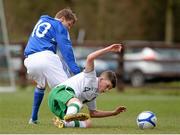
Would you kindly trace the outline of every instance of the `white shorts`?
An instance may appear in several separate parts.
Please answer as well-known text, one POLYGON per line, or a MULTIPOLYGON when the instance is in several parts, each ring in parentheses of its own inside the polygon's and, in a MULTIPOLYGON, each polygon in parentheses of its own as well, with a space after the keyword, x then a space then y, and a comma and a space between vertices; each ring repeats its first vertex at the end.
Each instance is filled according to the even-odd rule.
POLYGON ((58 55, 57 55, 50 51, 44 51, 36 53, 29 55, 26 59, 25 57, 24 64, 27 69, 27 72, 30 78, 34 80, 37 84, 37 86, 41 88, 45 88, 46 86, 46 82, 47 82, 49 87, 52 88, 68 79, 68 77, 66 73, 63 69, 63 66, 61 61, 58 55))

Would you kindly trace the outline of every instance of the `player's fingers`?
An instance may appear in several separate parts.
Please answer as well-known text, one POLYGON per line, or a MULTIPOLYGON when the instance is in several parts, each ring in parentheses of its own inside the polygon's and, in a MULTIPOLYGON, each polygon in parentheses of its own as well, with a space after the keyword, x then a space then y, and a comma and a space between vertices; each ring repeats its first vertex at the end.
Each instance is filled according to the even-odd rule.
POLYGON ((125 108, 121 111, 125 112, 126 110, 126 108, 125 108))
POLYGON ((115 45, 121 46, 123 44, 112 44, 115 45))
POLYGON ((121 108, 117 110, 119 111, 117 112, 123 112, 125 110, 121 108))
POLYGON ((116 51, 119 52, 121 51, 122 47, 120 44, 117 44, 115 47, 116 51))
POLYGON ((119 107, 119 108, 122 112, 126 111, 126 107, 122 106, 119 107))
POLYGON ((113 48, 112 51, 117 52, 121 52, 121 48, 117 46, 113 48))

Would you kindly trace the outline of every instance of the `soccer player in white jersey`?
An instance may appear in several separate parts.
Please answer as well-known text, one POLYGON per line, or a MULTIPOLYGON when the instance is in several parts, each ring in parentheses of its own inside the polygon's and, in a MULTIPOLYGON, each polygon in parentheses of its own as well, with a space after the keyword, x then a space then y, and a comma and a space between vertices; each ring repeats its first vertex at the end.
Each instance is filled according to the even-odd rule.
POLYGON ((34 91, 34 99, 31 118, 29 121, 30 124, 37 124, 39 108, 44 96, 44 93, 47 83, 50 88, 52 88, 68 79, 72 74, 76 74, 80 72, 80 69, 76 63, 75 60, 72 48, 72 44, 70 39, 68 30, 73 26, 77 19, 75 14, 69 9, 63 9, 56 14, 54 19, 50 16, 46 15, 41 16, 34 28, 24 51, 25 58, 24 63, 30 78, 34 80, 37 84, 37 85, 34 91), (57 53, 59 50, 60 54, 58 56, 57 53))
POLYGON ((96 74, 94 67, 94 60, 98 57, 106 53, 111 52, 120 52, 121 50, 121 44, 114 44, 102 49, 98 50, 88 55, 84 71, 70 78, 69 79, 53 88, 49 94, 48 101, 48 105, 50 109, 56 116, 53 120, 54 125, 60 128, 65 127, 89 127, 91 126, 91 122, 89 118, 89 115, 84 113, 79 113, 84 103, 88 106, 90 117, 99 118, 104 117, 113 116, 125 111, 127 109, 123 106, 118 106, 115 110, 111 111, 103 111, 97 110, 96 105, 96 97, 100 94, 108 91, 116 86, 116 76, 114 72, 112 71, 106 71, 101 74, 100 77, 97 77, 96 74))

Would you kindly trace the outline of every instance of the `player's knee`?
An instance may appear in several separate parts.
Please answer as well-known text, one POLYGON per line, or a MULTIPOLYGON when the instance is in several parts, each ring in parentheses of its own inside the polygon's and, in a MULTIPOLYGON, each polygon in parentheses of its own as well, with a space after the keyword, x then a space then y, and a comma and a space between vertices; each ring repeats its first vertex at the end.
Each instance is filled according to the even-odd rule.
POLYGON ((75 101, 79 102, 81 101, 77 98, 72 98, 67 102, 70 103, 75 102, 75 101))
POLYGON ((80 100, 76 98, 73 98, 69 100, 66 105, 68 106, 67 113, 66 114, 72 113, 76 113, 80 112, 81 108, 82 110, 83 105, 80 100), (76 112, 74 109, 71 108, 76 108, 76 112), (73 110, 74 110, 74 111, 73 112, 73 110))
POLYGON ((72 98, 67 102, 67 106, 68 106, 73 103, 75 103, 82 104, 80 100, 77 98, 72 98))

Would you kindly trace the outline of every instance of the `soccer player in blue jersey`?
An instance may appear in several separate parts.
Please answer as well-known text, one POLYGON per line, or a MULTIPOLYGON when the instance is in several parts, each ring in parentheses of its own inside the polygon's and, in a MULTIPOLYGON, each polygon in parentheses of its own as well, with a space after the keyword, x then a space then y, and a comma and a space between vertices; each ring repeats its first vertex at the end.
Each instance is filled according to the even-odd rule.
POLYGON ((69 9, 63 9, 56 14, 54 19, 50 16, 46 15, 41 16, 39 20, 35 26, 29 38, 29 40, 25 49, 24 52, 25 57, 24 64, 27 69, 27 72, 30 78, 35 81, 37 85, 34 91, 34 100, 32 108, 32 114, 28 124, 37 124, 39 107, 43 99, 45 89, 47 84, 51 88, 52 88, 68 79, 71 75, 79 73, 80 69, 76 63, 69 34, 68 30, 72 27, 77 20, 76 15, 69 9))

